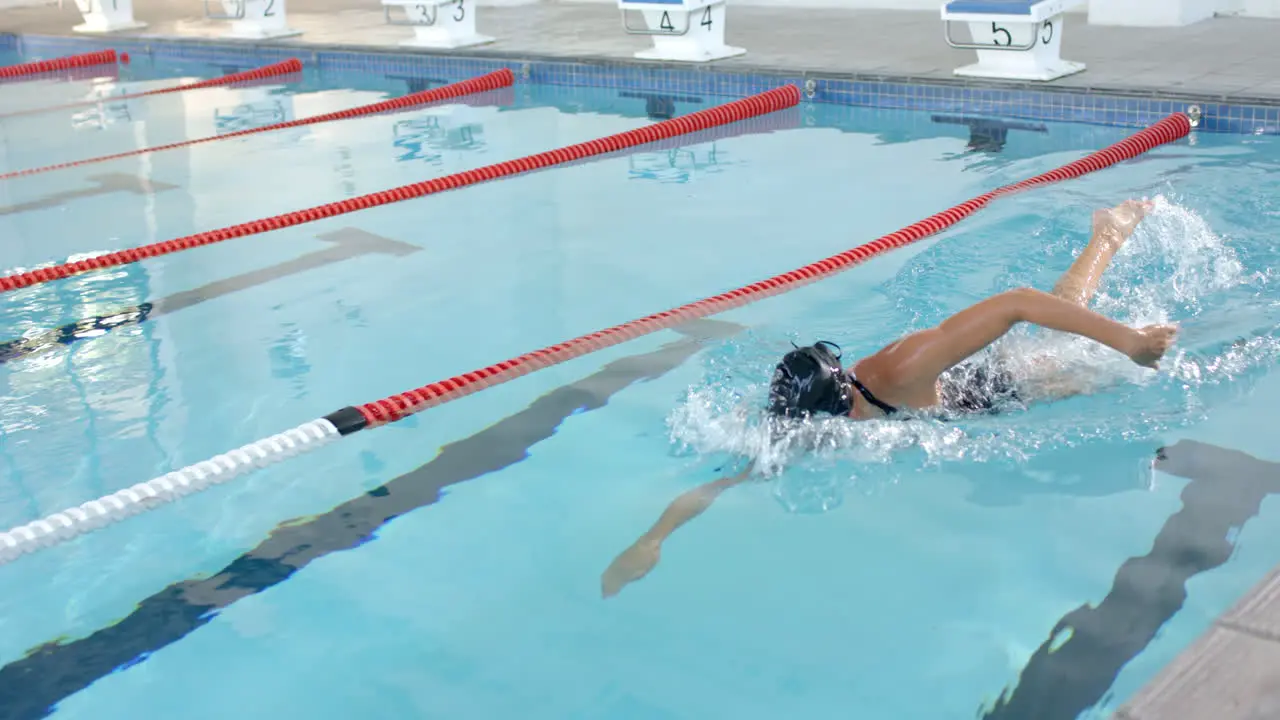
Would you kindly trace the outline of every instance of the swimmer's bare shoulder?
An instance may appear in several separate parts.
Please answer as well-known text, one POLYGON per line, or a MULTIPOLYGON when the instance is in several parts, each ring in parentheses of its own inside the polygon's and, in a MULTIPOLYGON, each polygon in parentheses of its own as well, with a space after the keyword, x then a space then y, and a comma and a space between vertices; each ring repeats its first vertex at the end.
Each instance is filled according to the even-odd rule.
POLYGON ((601 597, 608 598, 617 595, 623 587, 644 577, 654 568, 660 559, 661 545, 674 531, 706 510, 722 492, 749 479, 754 468, 753 463, 736 475, 728 476, 706 483, 684 493, 671 502, 653 526, 624 551, 618 555, 604 572, 601 579, 601 597))

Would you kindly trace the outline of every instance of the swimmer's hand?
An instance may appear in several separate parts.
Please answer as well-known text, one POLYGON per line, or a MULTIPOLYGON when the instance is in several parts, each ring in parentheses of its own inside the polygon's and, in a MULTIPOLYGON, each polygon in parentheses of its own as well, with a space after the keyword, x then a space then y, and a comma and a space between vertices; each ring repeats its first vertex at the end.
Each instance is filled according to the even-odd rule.
POLYGON ((616 595, 628 584, 644 577, 655 567, 660 558, 660 543, 647 537, 642 537, 618 556, 603 573, 601 580, 602 598, 609 598, 616 595))
POLYGON ((1126 354, 1138 365, 1158 370, 1160 360, 1176 340, 1178 329, 1176 325, 1168 324, 1162 324, 1133 329, 1126 354))

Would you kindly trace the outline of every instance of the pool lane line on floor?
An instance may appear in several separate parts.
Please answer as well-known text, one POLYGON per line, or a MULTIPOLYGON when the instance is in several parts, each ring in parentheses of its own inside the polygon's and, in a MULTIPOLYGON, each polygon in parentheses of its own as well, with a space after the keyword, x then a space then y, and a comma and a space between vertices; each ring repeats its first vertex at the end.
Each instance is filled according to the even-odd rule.
POLYGON ((1086 603, 1063 615, 1025 665, 1015 685, 1007 689, 991 707, 981 709, 981 720, 1073 720, 1105 699, 1121 670, 1150 644, 1161 628, 1181 610, 1188 594, 1187 585, 1192 578, 1226 564, 1235 549, 1235 535, 1260 512, 1262 502, 1269 496, 1280 494, 1280 465, 1237 451, 1195 441, 1184 440, 1158 450, 1153 468, 1191 481, 1181 491, 1182 507, 1164 522, 1146 555, 1129 558, 1119 566, 1107 595, 1096 605, 1086 603))
POLYGON ((514 77, 510 70, 504 69, 448 85, 371 104, 289 121, 217 135, 209 136, 86 159, 15 171, 0 174, 0 180, 5 180, 114 160, 262 133, 421 107, 456 99, 463 96, 494 90, 512 85, 514 77))
MULTIPOLYGON (((872 257, 940 232, 1004 195, 1088 174, 1187 135, 1191 128, 1189 119, 1179 112, 1115 144, 1052 171, 1002 187, 851 250, 764 281, 583 336, 480 369, 359 406, 349 406, 296 427, 167 474, 137 484, 107 496, 0 533, 0 565, 24 554, 59 544, 86 533, 236 477, 244 473, 314 449, 361 430, 376 427, 489 387, 689 320, 715 314, 781 293, 851 268, 872 257)), ((798 103, 798 91, 793 85, 710 110, 717 111, 785 90, 798 103)), ((640 129, 650 130, 709 112, 704 111, 640 129)))
MULTIPOLYGON (((0 67, 0 79, 40 79, 38 76, 80 68, 108 65, 116 65, 117 55, 113 48, 94 52, 0 67)), ((127 53, 119 59, 124 63, 128 62, 127 53)))
POLYGON ((646 353, 615 359, 587 377, 544 394, 522 410, 470 436, 445 445, 431 461, 320 514, 279 524, 264 541, 210 576, 191 578, 171 585, 145 599, 126 617, 79 639, 51 641, 0 668, 0 720, 34 720, 48 716, 56 704, 111 673, 138 662, 200 628, 235 602, 280 584, 312 562, 331 553, 353 549, 376 538, 377 531, 390 520, 438 502, 446 488, 510 467, 526 459, 532 446, 551 437, 568 417, 605 406, 615 394, 634 384, 661 377, 690 359, 706 342, 731 337, 743 328, 717 320, 697 320, 672 329, 685 337, 646 353))
POLYGON ((0 364, 37 354, 82 340, 100 337, 118 328, 134 325, 210 300, 277 280, 283 277, 365 255, 376 254, 403 257, 421 251, 421 247, 383 237, 354 228, 344 228, 315 236, 331 245, 280 263, 209 283, 194 289, 175 293, 157 300, 119 309, 107 314, 90 317, 43 332, 0 343, 0 364))
POLYGON ((137 194, 150 195, 167 190, 178 189, 179 186, 155 180, 149 180, 125 173, 106 173, 87 177, 94 187, 76 190, 66 190, 40 199, 6 206, 0 204, 0 217, 19 214, 32 211, 57 207, 69 201, 116 192, 132 192, 137 194))
MULTIPOLYGON (((236 238, 272 231, 349 213, 565 164, 573 161, 614 152, 739 121, 797 105, 801 95, 795 86, 785 85, 769 91, 679 117, 585 142, 424 181, 245 223, 108 254, 80 261, 61 264, 0 278, 0 292, 6 292, 87 272, 121 265, 236 238)), ((462 94, 511 84, 513 77, 509 69, 504 69, 490 74, 426 92, 450 91, 462 94)), ((396 103, 415 96, 406 96, 387 103, 396 103)))
POLYGON ((117 96, 91 99, 57 105, 26 109, 7 113, 0 113, 0 123, 7 119, 82 107, 105 103, 124 101, 187 91, 217 87, 257 84, 264 80, 273 80, 283 82, 295 82, 301 80, 302 64, 298 59, 292 58, 281 62, 202 81, 117 96))

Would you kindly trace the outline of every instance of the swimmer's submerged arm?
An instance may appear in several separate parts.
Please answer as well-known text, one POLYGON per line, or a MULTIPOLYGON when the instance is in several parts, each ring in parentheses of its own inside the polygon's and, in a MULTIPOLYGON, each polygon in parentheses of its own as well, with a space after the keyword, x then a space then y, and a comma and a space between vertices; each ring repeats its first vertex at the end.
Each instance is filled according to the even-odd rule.
POLYGON ((677 529, 706 510, 722 492, 746 480, 750 472, 749 468, 737 475, 723 478, 704 484, 677 497, 662 514, 658 520, 641 538, 660 544, 677 529))
POLYGON ((752 470, 750 465, 737 475, 721 478, 702 485, 682 494, 669 504, 654 525, 613 561, 601 577, 602 596, 607 598, 617 594, 624 586, 647 575, 657 563, 660 557, 661 544, 677 529, 703 512, 726 490, 748 479, 752 470))

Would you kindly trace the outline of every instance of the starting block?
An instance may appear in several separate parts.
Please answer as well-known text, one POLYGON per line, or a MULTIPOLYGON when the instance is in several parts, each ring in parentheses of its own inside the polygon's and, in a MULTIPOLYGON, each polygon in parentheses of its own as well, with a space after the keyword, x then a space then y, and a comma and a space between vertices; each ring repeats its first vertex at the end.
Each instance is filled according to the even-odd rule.
POLYGON ((403 47, 442 49, 452 49, 486 44, 494 41, 493 37, 481 35, 476 32, 475 0, 382 0, 386 22, 391 25, 414 27, 415 38, 398 43, 403 47), (406 20, 397 20, 392 18, 392 8, 402 8, 406 20))
POLYGON ((286 17, 286 0, 221 0, 223 12, 219 13, 211 10, 209 0, 204 0, 205 18, 231 21, 231 28, 223 37, 233 39, 274 39, 301 35, 302 31, 288 27, 286 17))
POLYGON ((622 13, 622 24, 627 34, 651 36, 653 40, 653 48, 635 53, 637 59, 691 62, 706 62, 745 54, 745 49, 725 45, 726 0, 618 0, 618 6, 622 13), (643 27, 632 26, 628 21, 628 12, 640 12, 645 22, 643 27))
POLYGON ((941 14, 946 41, 952 48, 977 50, 978 62, 955 70, 957 76, 1015 80, 1049 81, 1083 71, 1085 64, 1061 59, 1060 52, 1066 12, 1084 4, 1088 0, 952 0, 943 6, 941 14), (968 22, 973 42, 957 42, 951 37, 952 22, 968 22))
POLYGON ((133 16, 132 0, 76 0, 75 4, 83 17, 84 23, 72 27, 73 32, 96 34, 139 29, 147 27, 146 23, 135 20, 133 16))

